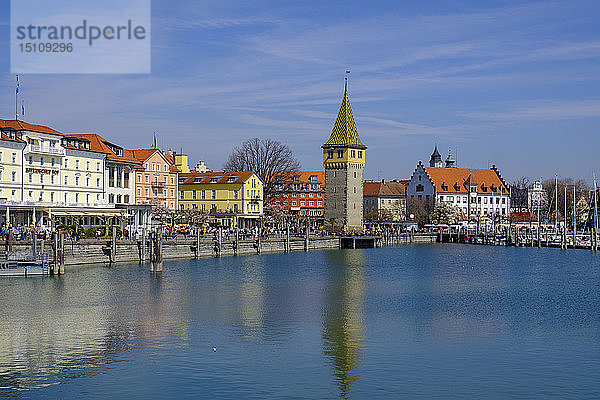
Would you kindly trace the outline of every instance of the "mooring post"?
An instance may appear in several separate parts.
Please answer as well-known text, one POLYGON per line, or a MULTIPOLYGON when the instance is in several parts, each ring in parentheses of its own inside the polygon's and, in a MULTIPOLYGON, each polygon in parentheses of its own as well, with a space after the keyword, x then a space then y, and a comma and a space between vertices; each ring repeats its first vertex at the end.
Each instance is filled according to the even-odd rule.
POLYGON ((58 253, 58 233, 53 231, 52 235, 53 243, 52 241, 53 255, 53 263, 51 269, 51 275, 57 274, 58 270, 58 258, 59 260, 58 253))
POLYGON ((257 231, 256 241, 255 243, 256 249, 256 253, 259 254, 260 254, 261 250, 261 237, 260 228, 258 228, 257 231))
POLYGON ((64 234, 62 231, 60 234, 59 256, 59 269, 58 273, 61 275, 65 273, 64 264, 64 234))
POLYGON ((308 251, 309 247, 309 241, 310 227, 310 223, 308 219, 307 219, 305 235, 304 248, 305 251, 308 251))
POLYGON ((286 224, 286 251, 289 252, 291 251, 290 236, 290 224, 289 219, 286 224))
POLYGON ((234 256, 238 254, 239 240, 239 228, 236 227, 235 232, 234 244, 233 248, 234 252, 234 256))
POLYGON ((200 257, 199 256, 200 251, 201 237, 200 233, 201 231, 199 227, 196 231, 196 258, 200 257))
POLYGON ((32 256, 34 261, 36 260, 37 252, 37 240, 36 229, 35 224, 32 231, 32 256))
POLYGON ((154 267, 155 272, 162 272, 163 268, 163 236, 162 232, 158 234, 157 239, 157 244, 155 250, 155 255, 156 253, 155 260, 155 269, 154 267))
POLYGON ((355 249, 356 249, 356 239, 354 236, 352 239, 352 248, 355 249))
POLYGON ((142 232, 142 253, 141 262, 143 262, 147 259, 148 247, 147 241, 148 239, 147 233, 145 227, 142 232))
POLYGON ((154 261, 155 249, 154 251, 155 245, 155 237, 156 233, 150 233, 149 238, 149 252, 150 268, 150 272, 154 272, 154 261))
POLYGON ((223 228, 219 227, 218 234, 218 239, 219 255, 221 255, 222 249, 222 229, 223 228))
POLYGON ((113 226, 112 232, 111 251, 110 263, 116 262, 116 226, 113 226))

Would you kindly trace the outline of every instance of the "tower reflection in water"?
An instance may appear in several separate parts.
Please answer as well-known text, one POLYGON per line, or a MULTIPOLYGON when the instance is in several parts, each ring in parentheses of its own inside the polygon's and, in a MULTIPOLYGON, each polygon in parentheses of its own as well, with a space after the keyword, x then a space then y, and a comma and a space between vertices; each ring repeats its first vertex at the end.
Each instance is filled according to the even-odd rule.
POLYGON ((334 369, 334 376, 340 391, 339 395, 343 398, 350 398, 351 386, 360 378, 355 370, 359 365, 361 356, 363 352, 363 338, 364 332, 363 309, 365 286, 365 266, 364 250, 355 250, 333 251, 328 254, 329 267, 328 265, 323 322, 323 349, 334 369))

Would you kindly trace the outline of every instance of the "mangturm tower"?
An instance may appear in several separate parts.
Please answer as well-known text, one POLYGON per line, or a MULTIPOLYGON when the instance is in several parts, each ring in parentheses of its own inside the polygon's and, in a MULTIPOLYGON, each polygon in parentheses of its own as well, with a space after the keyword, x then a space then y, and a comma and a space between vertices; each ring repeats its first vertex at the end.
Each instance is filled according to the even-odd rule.
POLYGON ((333 226, 336 230, 341 228, 346 230, 363 229, 363 172, 365 164, 366 147, 360 140, 352 112, 348 94, 348 85, 346 76, 344 94, 338 115, 329 140, 322 146, 323 152, 323 162, 325 170, 325 221, 328 226, 333 226))

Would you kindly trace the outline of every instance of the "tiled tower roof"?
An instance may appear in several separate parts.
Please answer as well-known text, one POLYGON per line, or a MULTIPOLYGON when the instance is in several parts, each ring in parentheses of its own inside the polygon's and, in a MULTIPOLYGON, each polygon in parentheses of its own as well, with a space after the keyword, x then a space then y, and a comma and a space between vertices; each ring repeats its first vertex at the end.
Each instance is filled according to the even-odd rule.
POLYGON ((353 115, 348 95, 347 84, 346 84, 341 106, 329 140, 322 147, 335 146, 339 146, 361 148, 367 148, 360 140, 353 115))

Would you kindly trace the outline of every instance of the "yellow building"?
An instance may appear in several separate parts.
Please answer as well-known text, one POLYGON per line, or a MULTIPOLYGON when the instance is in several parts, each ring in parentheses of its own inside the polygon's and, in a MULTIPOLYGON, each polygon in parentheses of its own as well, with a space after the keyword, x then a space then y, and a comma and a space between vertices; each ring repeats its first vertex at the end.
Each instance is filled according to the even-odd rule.
POLYGON ((191 171, 193 172, 179 174, 179 202, 181 210, 195 209, 209 214, 213 221, 227 227, 237 227, 242 228, 255 226, 258 220, 263 214, 263 184, 260 178, 252 172, 209 172, 203 173, 191 171))
POLYGON ((174 160, 174 164, 178 169, 181 173, 186 173, 190 172, 188 159, 188 155, 182 154, 177 154, 173 152, 172 155, 174 160))

